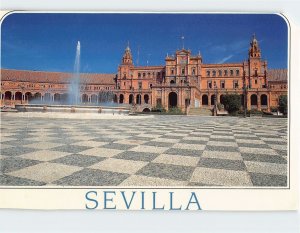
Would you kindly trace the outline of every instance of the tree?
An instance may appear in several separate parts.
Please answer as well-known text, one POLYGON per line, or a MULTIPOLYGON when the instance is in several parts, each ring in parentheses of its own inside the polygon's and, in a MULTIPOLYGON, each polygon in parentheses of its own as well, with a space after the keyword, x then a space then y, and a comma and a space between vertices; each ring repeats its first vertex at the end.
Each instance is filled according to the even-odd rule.
POLYGON ((230 113, 234 113, 238 111, 240 109, 241 105, 241 99, 240 95, 236 94, 227 94, 223 96, 223 103, 226 110, 230 113))
POLYGON ((279 111, 285 115, 287 115, 288 111, 288 97, 285 95, 281 95, 283 96, 279 96, 279 111))

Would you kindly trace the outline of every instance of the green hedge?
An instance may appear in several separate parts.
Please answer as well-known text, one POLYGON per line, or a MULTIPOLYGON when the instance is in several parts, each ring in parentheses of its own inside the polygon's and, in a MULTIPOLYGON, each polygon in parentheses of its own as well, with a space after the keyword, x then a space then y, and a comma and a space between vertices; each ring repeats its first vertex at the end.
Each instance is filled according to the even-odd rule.
POLYGON ((238 112, 241 107, 241 96, 237 94, 227 94, 223 96, 223 100, 224 108, 232 115, 238 112))
POLYGON ((287 115, 288 111, 288 97, 285 95, 281 95, 283 96, 279 96, 279 108, 278 106, 279 111, 285 115, 287 115))
POLYGON ((181 109, 177 107, 169 108, 169 109, 167 112, 166 109, 161 106, 163 105, 157 105, 156 107, 152 108, 151 112, 154 113, 160 114, 171 115, 183 115, 184 113, 181 109))
POLYGON ((161 104, 158 104, 156 107, 152 108, 151 112, 158 112, 165 113, 166 112, 166 108, 165 110, 161 104))
POLYGON ((182 115, 183 113, 180 108, 176 107, 172 107, 174 108, 170 108, 168 112, 170 114, 182 115))

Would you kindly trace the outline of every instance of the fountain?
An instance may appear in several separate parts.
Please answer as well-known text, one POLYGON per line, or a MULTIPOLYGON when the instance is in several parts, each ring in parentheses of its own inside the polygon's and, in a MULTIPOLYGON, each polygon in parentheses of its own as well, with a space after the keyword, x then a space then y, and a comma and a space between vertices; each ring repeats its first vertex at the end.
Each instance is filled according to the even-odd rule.
POLYGON ((76 49, 76 55, 74 65, 74 71, 70 82, 68 96, 68 100, 69 104, 74 105, 78 105, 79 100, 80 86, 80 46, 80 41, 78 41, 76 49))
POLYGON ((70 80, 70 83, 68 88, 67 101, 65 102, 54 102, 50 104, 49 101, 47 104, 39 102, 40 103, 32 103, 25 105, 15 105, 16 109, 21 112, 50 112, 87 113, 99 113, 122 114, 129 114, 129 108, 122 107, 118 105, 113 103, 114 95, 113 91, 100 91, 98 94, 98 101, 101 105, 96 104, 86 105, 82 105, 79 100, 80 100, 80 58, 81 48, 80 41, 77 42, 75 61, 74 64, 74 70, 70 80))

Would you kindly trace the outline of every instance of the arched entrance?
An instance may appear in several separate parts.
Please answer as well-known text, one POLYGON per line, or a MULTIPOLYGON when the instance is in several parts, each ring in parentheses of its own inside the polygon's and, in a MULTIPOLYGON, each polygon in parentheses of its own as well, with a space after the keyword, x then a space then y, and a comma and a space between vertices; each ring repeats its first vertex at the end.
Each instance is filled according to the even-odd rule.
POLYGON ((92 94, 91 97, 91 102, 93 103, 97 103, 98 96, 96 94, 92 94))
POLYGON ((36 94, 35 92, 33 99, 36 101, 40 101, 41 99, 41 93, 37 92, 36 94))
POLYGON ((141 95, 139 93, 136 97, 136 104, 141 104, 141 95))
POLYGON ((207 95, 203 95, 202 98, 202 105, 208 105, 208 96, 207 95))
POLYGON ((114 95, 113 100, 114 103, 118 103, 118 97, 115 93, 114 95))
POLYGON ((215 94, 211 95, 211 105, 214 105, 215 103, 215 95, 213 95, 215 94))
POLYGON ((149 104, 149 96, 150 95, 146 94, 144 96, 144 102, 145 104, 149 104))
POLYGON ((133 98, 134 100, 133 94, 130 94, 129 97, 129 104, 133 104, 133 98))
POLYGON ((120 104, 123 104, 124 100, 124 95, 122 94, 120 94, 119 101, 120 104))
POLYGON ((87 103, 88 101, 88 95, 86 94, 82 94, 82 103, 87 103))
POLYGON ((11 100, 12 96, 12 93, 10 91, 6 91, 5 94, 5 100, 11 100))
POLYGON ((177 93, 173 92, 170 92, 169 95, 169 106, 170 108, 175 107, 177 107, 177 93))
POLYGON ((261 106, 263 107, 267 107, 268 103, 268 98, 266 94, 262 94, 261 97, 261 106))
POLYGON ((25 95, 25 100, 29 101, 28 102, 32 100, 33 96, 31 92, 26 92, 25 95))
POLYGON ((16 92, 15 95, 15 100, 21 101, 22 99, 22 93, 20 92, 16 92))
POLYGON ((253 107, 257 107, 257 95, 256 94, 252 94, 251 97, 251 106, 253 107))

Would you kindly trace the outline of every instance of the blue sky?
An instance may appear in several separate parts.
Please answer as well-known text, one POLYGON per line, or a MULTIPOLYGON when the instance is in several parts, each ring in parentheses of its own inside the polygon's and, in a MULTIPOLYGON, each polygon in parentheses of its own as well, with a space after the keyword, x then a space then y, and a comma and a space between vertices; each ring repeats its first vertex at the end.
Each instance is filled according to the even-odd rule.
POLYGON ((6 17, 1 26, 1 67, 12 69, 37 70, 72 72, 74 64, 77 41, 81 41, 81 72, 102 73, 116 73, 128 40, 132 51, 135 65, 137 61, 137 52, 139 48, 139 65, 156 65, 163 65, 166 54, 173 54, 177 49, 182 48, 182 36, 184 36, 184 45, 196 55, 200 49, 204 63, 216 63, 239 62, 247 59, 249 43, 254 32, 262 50, 262 58, 268 60, 268 68, 287 68, 287 52, 288 30, 287 25, 281 16, 267 14, 263 15, 229 14, 182 14, 75 14, 15 13, 6 17))

